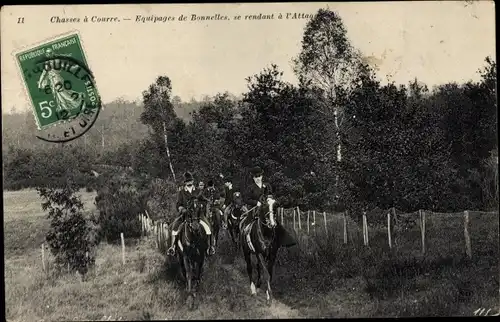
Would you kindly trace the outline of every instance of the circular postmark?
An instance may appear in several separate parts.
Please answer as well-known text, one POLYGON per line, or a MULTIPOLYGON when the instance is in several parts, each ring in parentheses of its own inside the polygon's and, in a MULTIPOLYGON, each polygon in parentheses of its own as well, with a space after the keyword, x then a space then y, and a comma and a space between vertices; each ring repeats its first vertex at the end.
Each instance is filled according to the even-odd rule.
POLYGON ((52 124, 41 129, 36 137, 44 141, 58 143, 64 143, 78 138, 86 133, 93 125, 97 119, 102 106, 101 98, 97 90, 94 76, 86 64, 69 55, 54 55, 48 48, 45 57, 36 61, 36 67, 31 71, 25 71, 27 77, 38 77, 37 90, 48 99, 40 103, 40 117, 55 119, 52 124))

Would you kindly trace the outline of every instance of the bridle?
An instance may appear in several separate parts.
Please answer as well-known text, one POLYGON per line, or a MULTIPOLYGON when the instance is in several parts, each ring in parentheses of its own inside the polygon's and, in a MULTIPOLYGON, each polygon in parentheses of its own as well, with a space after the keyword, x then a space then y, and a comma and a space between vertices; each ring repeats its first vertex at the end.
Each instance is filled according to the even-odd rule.
POLYGON ((274 232, 274 228, 278 225, 277 224, 275 219, 273 224, 271 221, 270 216, 272 213, 274 216, 273 205, 275 202, 271 195, 269 196, 268 196, 265 202, 268 206, 269 211, 266 213, 264 215, 265 220, 261 223, 268 228, 273 230, 274 232), (272 201, 270 204, 269 200, 273 200, 272 201))

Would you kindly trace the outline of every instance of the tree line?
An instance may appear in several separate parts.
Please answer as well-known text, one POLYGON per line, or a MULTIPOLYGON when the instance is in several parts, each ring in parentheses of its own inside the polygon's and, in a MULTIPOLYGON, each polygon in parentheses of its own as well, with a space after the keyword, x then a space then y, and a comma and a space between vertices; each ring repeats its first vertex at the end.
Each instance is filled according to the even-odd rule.
MULTIPOLYGON (((431 89, 416 79, 408 84, 382 84, 362 53, 352 47, 340 16, 333 11, 321 9, 308 23, 304 31, 301 54, 293 61, 299 83, 295 85, 282 80, 283 73, 278 66, 272 65, 247 78, 247 91, 240 97, 223 92, 201 102, 182 103, 174 94, 175 86, 167 76, 160 76, 144 91, 142 104, 118 101, 113 108, 105 108, 94 128, 87 135, 87 144, 82 137, 67 146, 53 146, 35 149, 45 143, 37 142, 27 148, 11 147, 4 151, 4 185, 11 188, 39 186, 51 180, 55 186, 69 174, 78 179, 82 186, 91 186, 92 176, 90 172, 97 163, 130 167, 134 173, 151 178, 160 178, 173 182, 173 172, 179 185, 184 171, 192 171, 198 180, 218 179, 219 174, 232 175, 237 188, 243 189, 250 178, 248 171, 254 165, 262 166, 280 204, 286 207, 299 205, 302 209, 359 211, 377 208, 386 209, 394 206, 404 211, 423 209, 446 212, 467 209, 489 210, 498 208, 496 64, 490 57, 478 63, 481 79, 477 81, 444 84, 431 89), (104 146, 98 130, 113 127, 113 135, 105 138, 104 146), (179 108, 180 104, 191 104, 192 112, 179 108)), ((18 137, 11 133, 10 141, 18 137)))

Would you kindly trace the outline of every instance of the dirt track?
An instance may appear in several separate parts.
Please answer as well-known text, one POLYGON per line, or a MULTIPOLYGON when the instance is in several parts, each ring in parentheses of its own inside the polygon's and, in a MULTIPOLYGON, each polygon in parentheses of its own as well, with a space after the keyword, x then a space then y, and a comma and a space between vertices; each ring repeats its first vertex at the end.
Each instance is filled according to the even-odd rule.
MULTIPOLYGON (((225 231, 221 231, 219 239, 218 253, 212 257, 207 259, 198 292, 197 299, 198 304, 196 310, 188 311, 184 306, 173 318, 192 319, 200 319, 215 318, 224 319, 233 317, 253 319, 286 318, 298 318, 302 317, 298 310, 294 309, 280 301, 279 297, 274 296, 271 305, 266 305, 266 299, 265 290, 257 289, 257 294, 252 296, 250 290, 250 286, 246 271, 246 265, 240 250, 236 253, 225 231), (221 306, 226 307, 218 312, 214 307, 219 307, 221 306)), ((181 290, 185 287, 181 284, 181 290)))

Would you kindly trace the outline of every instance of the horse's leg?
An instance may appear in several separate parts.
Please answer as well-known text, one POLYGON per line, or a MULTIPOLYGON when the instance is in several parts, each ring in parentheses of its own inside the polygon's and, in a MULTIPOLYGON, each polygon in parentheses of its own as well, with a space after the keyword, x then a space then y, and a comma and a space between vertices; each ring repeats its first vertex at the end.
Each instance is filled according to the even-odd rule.
POLYGON ((271 298, 272 296, 270 284, 270 276, 266 266, 267 266, 264 259, 262 254, 260 253, 257 254, 259 265, 262 269, 264 274, 265 281, 267 285, 266 294, 266 301, 269 306, 271 303, 271 298))
POLYGON ((262 283, 261 268, 259 257, 257 253, 256 254, 257 262, 257 266, 256 268, 257 272, 257 276, 256 287, 260 289, 262 283))
POLYGON ((274 266, 277 255, 277 253, 279 248, 275 246, 272 246, 269 253, 269 257, 268 261, 267 268, 269 275, 269 280, 272 281, 272 277, 274 272, 274 266))
POLYGON ((252 266, 251 255, 250 250, 244 248, 243 246, 243 250, 247 268, 247 273, 249 277, 251 294, 254 295, 256 295, 256 290, 254 282, 252 276, 252 266))
POLYGON ((187 282, 186 275, 186 271, 184 262, 184 258, 183 254, 180 250, 177 252, 177 256, 179 264, 179 268, 182 278, 184 278, 187 282))
POLYGON ((183 259, 186 272, 187 285, 187 289, 185 290, 189 293, 187 294, 190 295, 192 291, 192 269, 190 261, 186 253, 183 254, 183 259))

